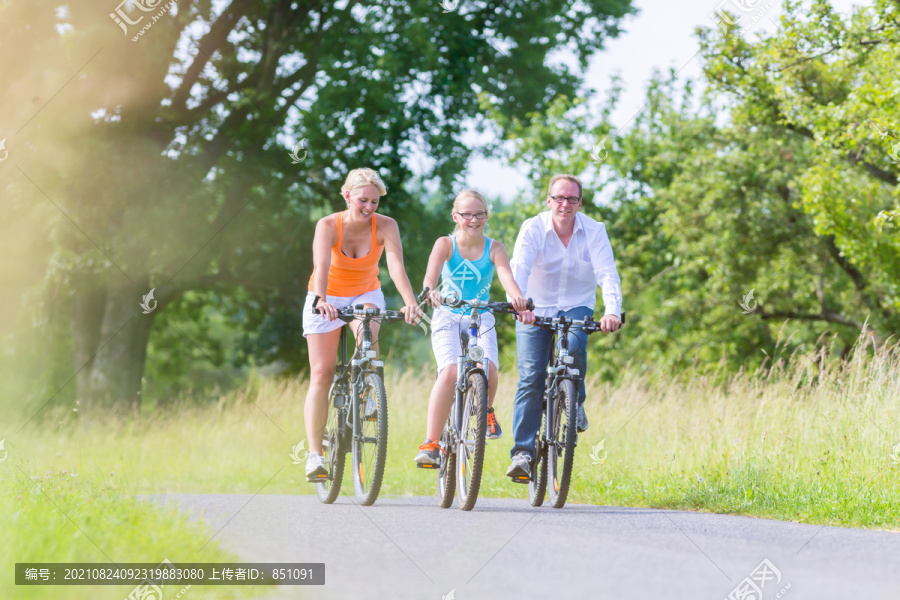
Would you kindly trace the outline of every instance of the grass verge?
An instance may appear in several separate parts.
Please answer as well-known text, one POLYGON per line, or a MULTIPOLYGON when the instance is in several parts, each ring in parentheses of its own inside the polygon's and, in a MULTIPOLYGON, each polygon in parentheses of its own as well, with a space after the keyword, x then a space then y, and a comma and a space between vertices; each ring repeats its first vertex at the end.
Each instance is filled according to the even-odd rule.
MULTIPOLYGON (((708 511, 825 524, 900 530, 900 358, 896 349, 859 350, 847 361, 829 360, 824 352, 777 363, 769 369, 721 378, 691 374, 654 382, 642 375, 626 374, 616 387, 589 380, 587 408, 591 428, 580 436, 569 502, 607 505, 644 506, 708 511)), ((81 426, 73 413, 57 413, 32 424, 6 443, 7 458, 0 466, 3 523, 0 546, 17 561, 182 561, 211 562, 236 559, 213 545, 196 552, 211 535, 201 522, 191 522, 173 511, 131 500, 132 494, 180 492, 290 494, 314 493, 290 453, 305 437, 302 419, 305 382, 255 379, 244 393, 225 394, 218 402, 201 406, 184 404, 162 412, 92 428, 81 426)), ((433 495, 434 473, 416 469, 412 459, 424 434, 427 397, 434 377, 429 368, 388 377, 390 435, 384 495, 433 495)), ((527 490, 503 477, 512 443, 512 399, 516 380, 508 373, 502 376, 495 406, 505 433, 501 440, 488 442, 482 496, 527 498, 527 490)), ((122 588, 18 588, 12 595, 12 570, 5 570, 0 596, 23 598, 122 598, 122 588)), ((235 588, 195 588, 190 597, 245 597, 249 593, 235 588)), ((348 472, 344 491, 353 491, 348 472)))

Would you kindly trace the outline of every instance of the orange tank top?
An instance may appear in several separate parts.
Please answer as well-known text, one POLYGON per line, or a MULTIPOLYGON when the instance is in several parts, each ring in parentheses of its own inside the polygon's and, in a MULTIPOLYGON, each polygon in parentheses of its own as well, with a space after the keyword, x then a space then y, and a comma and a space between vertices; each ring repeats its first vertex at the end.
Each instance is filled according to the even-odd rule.
MULTIPOLYGON (((367 255, 359 258, 349 258, 342 252, 343 212, 337 214, 337 226, 338 238, 336 244, 331 249, 331 262, 328 274, 327 296, 351 297, 360 295, 380 288, 378 263, 384 250, 384 245, 377 242, 376 229, 376 215, 372 214, 371 245, 367 255)), ((308 286, 309 291, 314 291, 315 267, 308 286)))

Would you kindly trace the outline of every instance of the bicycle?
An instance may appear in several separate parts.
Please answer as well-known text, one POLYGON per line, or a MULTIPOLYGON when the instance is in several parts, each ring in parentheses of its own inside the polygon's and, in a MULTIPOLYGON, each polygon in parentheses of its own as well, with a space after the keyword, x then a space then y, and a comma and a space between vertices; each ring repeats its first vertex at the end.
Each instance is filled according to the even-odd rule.
MULTIPOLYGON (((469 325, 466 332, 460 334, 462 352, 457 361, 457 379, 451 411, 438 443, 440 450, 440 465, 417 464, 417 468, 437 469, 437 490, 440 508, 449 508, 452 504, 455 491, 460 509, 467 511, 473 508, 477 500, 482 474, 486 436, 489 388, 488 379, 490 364, 478 342, 479 327, 478 318, 479 312, 486 310, 518 314, 508 302, 474 301, 463 301, 452 295, 442 299, 442 303, 454 308, 461 307, 471 308, 469 325)), ((425 288, 418 298, 420 303, 427 296, 429 289, 425 288)), ((528 309, 533 310, 533 302, 528 299, 528 309)))
POLYGON ((333 503, 341 489, 347 451, 351 453, 355 494, 359 503, 367 507, 374 503, 380 491, 385 467, 388 430, 387 398, 383 380, 383 361, 376 359, 376 353, 372 348, 372 333, 369 324, 374 320, 390 322, 405 319, 401 312, 356 306, 338 310, 338 318, 347 324, 356 319, 362 320, 362 343, 357 345, 353 355, 348 363, 347 326, 341 327, 340 344, 341 362, 329 392, 328 403, 329 409, 323 441, 323 452, 328 468, 328 474, 316 477, 316 490, 320 501, 327 504, 333 503), (370 401, 375 403, 374 415, 366 416, 363 411, 370 401))
MULTIPOLYGON (((588 334, 600 331, 600 323, 591 317, 581 320, 564 317, 537 317, 534 325, 553 332, 551 342, 554 348, 554 358, 548 366, 543 398, 543 427, 535 434, 535 448, 529 475, 513 478, 514 482, 529 484, 529 499, 533 507, 542 506, 546 492, 552 508, 562 508, 565 504, 569 488, 577 439, 576 421, 577 417, 577 384, 584 374, 571 367, 575 359, 568 351, 568 333, 571 328, 580 328, 588 334), (548 475, 552 484, 548 488, 548 475)), ((623 311, 618 331, 624 324, 626 315, 623 311)))

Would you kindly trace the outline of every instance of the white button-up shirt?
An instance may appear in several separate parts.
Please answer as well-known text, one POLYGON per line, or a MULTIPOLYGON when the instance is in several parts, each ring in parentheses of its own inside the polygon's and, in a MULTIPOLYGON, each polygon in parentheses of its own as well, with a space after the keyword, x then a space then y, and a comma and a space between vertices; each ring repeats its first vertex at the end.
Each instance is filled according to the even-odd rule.
POLYGON ((601 285, 605 314, 620 316, 622 300, 620 281, 616 268, 612 248, 603 224, 580 213, 576 214, 573 236, 566 248, 553 228, 551 212, 547 211, 525 221, 517 237, 511 262, 512 273, 525 298, 532 296, 535 306, 535 315, 554 318, 560 312, 580 306, 595 308, 597 286, 601 285))

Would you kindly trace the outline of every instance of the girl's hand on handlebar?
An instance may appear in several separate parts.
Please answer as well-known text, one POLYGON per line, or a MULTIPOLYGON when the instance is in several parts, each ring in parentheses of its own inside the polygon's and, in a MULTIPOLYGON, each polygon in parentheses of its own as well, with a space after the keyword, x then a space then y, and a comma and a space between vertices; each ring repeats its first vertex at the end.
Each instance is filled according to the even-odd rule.
POLYGON ((439 290, 433 290, 428 293, 428 300, 430 305, 435 308, 442 305, 441 294, 439 290))
POLYGON ((328 320, 332 321, 338 318, 338 311, 336 307, 332 304, 320 299, 316 306, 313 310, 320 314, 328 320))
POLYGON ((528 310, 528 302, 524 297, 519 296, 511 298, 511 303, 513 307, 516 311, 520 313, 524 312, 528 310))

